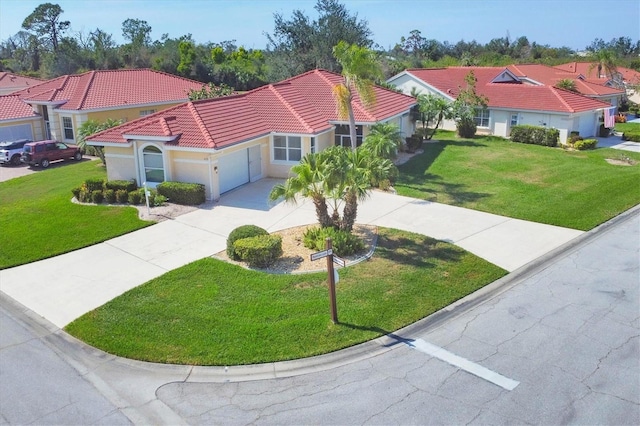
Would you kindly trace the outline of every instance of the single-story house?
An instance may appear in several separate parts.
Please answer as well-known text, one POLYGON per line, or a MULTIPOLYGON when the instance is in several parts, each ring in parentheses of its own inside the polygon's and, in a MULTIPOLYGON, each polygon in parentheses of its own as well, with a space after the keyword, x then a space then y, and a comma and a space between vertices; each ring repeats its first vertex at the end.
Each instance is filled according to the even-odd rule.
MULTIPOLYGON (((611 87, 614 83, 612 76, 606 74, 606 70, 602 67, 598 68, 597 64, 592 62, 572 62, 555 66, 555 68, 583 76, 585 80, 594 83, 611 87)), ((628 99, 640 105, 640 93, 637 89, 640 84, 640 72, 626 67, 616 67, 616 71, 619 75, 626 90, 628 99)))
MULTIPOLYGON (((414 89, 419 93, 432 94, 442 97, 448 101, 454 101, 462 88, 466 87, 465 78, 472 70, 477 80, 475 92, 488 98, 488 106, 484 109, 478 109, 475 118, 479 133, 508 137, 514 125, 525 124, 559 129, 560 141, 564 144, 572 132, 577 131, 582 137, 590 137, 597 134, 604 109, 610 107, 609 103, 570 91, 557 88, 546 84, 533 82, 517 75, 508 67, 449 67, 436 69, 408 69, 389 79, 388 83, 408 94, 414 89)), ((455 130, 455 121, 446 119, 443 124, 444 129, 455 130)))
MULTIPOLYGON (((342 76, 325 70, 314 70, 280 82, 263 86, 242 94, 185 103, 99 133, 88 138, 88 145, 104 147, 109 180, 132 179, 152 187, 164 181, 179 181, 205 184, 207 199, 218 199, 220 195, 241 185, 266 177, 288 177, 292 166, 298 163, 304 155, 322 150, 335 144, 350 146, 348 121, 339 117, 332 89, 342 82, 342 76)), ((370 109, 364 108, 357 95, 352 103, 357 126, 358 143, 367 135, 370 126, 378 122, 395 122, 405 135, 411 135, 415 129, 410 117, 411 108, 416 104, 415 98, 376 86, 376 105, 370 109)))
POLYGON ((5 72, 0 72, 0 96, 3 95, 10 94, 23 89, 39 84, 44 81, 36 78, 23 76, 11 73, 5 72))
POLYGON ((198 90, 202 88, 203 83, 148 69, 125 69, 121 70, 98 70, 76 75, 66 75, 31 86, 5 96, 0 96, 0 140, 21 139, 41 140, 46 139, 54 139, 75 144, 77 131, 82 124, 89 120, 104 121, 109 118, 129 121, 187 101, 190 89, 198 90), (16 109, 19 103, 25 104, 16 109))

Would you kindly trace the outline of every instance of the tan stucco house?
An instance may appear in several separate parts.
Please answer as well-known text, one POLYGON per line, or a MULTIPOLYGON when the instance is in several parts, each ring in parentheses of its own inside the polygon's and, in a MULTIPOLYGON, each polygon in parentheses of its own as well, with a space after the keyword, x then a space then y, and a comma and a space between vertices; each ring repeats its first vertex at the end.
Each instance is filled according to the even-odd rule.
MULTIPOLYGON (((348 122, 338 117, 333 88, 343 81, 341 76, 324 70, 313 70, 281 82, 264 86, 245 93, 219 98, 185 103, 105 131, 88 138, 88 145, 104 146, 109 180, 134 179, 139 183, 154 186, 163 181, 179 181, 205 184, 207 199, 218 199, 220 195, 243 184, 267 177, 288 177, 291 169, 306 154, 322 150, 335 144, 350 145, 348 122)), ((406 136, 414 132, 414 124, 410 118, 410 110, 415 104, 415 98, 376 86, 376 105, 370 110, 364 108, 357 97, 353 103, 359 140, 367 135, 369 127, 377 122, 395 122, 406 136)))
POLYGON ((0 140, 27 139, 35 140, 54 139, 75 144, 77 131, 82 124, 89 120, 104 121, 109 118, 129 121, 187 101, 189 91, 202 89, 203 83, 148 69, 124 69, 122 70, 98 70, 76 75, 67 75, 33 85, 6 96, 0 96, 0 140))

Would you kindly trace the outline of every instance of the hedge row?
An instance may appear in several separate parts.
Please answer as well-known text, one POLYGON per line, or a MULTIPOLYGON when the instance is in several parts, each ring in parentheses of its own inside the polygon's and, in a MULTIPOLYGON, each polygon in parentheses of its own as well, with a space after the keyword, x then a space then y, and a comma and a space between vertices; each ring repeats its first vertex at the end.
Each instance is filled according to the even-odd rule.
POLYGON ((205 202, 205 185, 194 183, 172 182, 161 182, 156 188, 158 193, 168 198, 173 203, 184 205, 198 205, 205 202))
POLYGON ((640 132, 624 132, 622 136, 622 140, 636 142, 640 142, 640 132))
POLYGON ((559 137, 559 129, 549 129, 545 127, 528 125, 516 125, 511 128, 511 140, 515 142, 553 147, 557 146, 559 137))
MULTIPOLYGON (((91 178, 86 180, 80 187, 73 188, 71 192, 79 202, 88 202, 98 204, 105 202, 108 204, 123 204, 140 205, 146 203, 144 188, 138 188, 135 181, 127 181, 121 180, 107 181, 97 178, 91 178)), ((168 199, 153 189, 149 191, 149 202, 151 206, 159 206, 164 204, 168 199)))

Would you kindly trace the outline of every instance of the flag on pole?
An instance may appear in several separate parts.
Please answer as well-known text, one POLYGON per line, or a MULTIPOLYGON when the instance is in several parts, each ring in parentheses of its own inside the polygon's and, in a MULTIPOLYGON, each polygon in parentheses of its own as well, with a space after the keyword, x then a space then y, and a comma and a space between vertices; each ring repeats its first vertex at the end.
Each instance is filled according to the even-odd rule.
POLYGON ((614 128, 615 126, 615 107, 609 107, 611 108, 606 108, 604 111, 604 127, 607 128, 614 128))

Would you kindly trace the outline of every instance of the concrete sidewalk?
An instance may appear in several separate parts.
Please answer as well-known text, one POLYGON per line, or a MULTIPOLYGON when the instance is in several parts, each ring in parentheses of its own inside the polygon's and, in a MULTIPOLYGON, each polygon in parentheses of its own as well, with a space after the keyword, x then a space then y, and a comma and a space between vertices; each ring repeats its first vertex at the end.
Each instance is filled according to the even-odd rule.
MULTIPOLYGON (((183 215, 102 243, 49 259, 0 271, 0 290, 26 307, 61 328, 75 319, 130 289, 180 266, 224 250, 228 233, 237 226, 251 223, 273 231, 316 222, 313 203, 303 200, 297 205, 267 202, 267 194, 279 180, 264 179, 240 188, 222 197, 220 201, 183 215)), ((511 272, 581 235, 580 231, 524 221, 476 211, 374 191, 372 197, 359 205, 358 223, 389 227, 420 233, 455 244, 511 272)))

